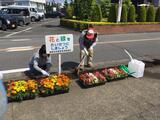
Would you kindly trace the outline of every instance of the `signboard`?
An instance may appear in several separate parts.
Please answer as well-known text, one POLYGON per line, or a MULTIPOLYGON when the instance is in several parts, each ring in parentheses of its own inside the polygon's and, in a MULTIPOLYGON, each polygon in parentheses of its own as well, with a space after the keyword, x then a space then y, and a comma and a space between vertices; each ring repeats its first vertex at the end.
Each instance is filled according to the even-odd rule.
POLYGON ((58 54, 62 53, 73 52, 73 35, 71 34, 62 34, 60 35, 49 35, 45 36, 46 48, 47 55, 48 54, 54 54, 58 53, 58 54))

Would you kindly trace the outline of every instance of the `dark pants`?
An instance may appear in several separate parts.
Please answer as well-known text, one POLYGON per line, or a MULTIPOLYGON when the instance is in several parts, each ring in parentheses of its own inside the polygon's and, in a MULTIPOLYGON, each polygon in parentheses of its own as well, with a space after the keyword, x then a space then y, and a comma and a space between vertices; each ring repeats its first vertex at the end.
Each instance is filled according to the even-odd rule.
MULTIPOLYGON (((37 75, 42 75, 42 73, 36 70, 33 66, 33 65, 30 64, 29 66, 30 70, 28 71, 32 74, 37 75)), ((39 66, 40 68, 48 72, 49 72, 52 65, 49 63, 46 64, 42 66, 39 66)))

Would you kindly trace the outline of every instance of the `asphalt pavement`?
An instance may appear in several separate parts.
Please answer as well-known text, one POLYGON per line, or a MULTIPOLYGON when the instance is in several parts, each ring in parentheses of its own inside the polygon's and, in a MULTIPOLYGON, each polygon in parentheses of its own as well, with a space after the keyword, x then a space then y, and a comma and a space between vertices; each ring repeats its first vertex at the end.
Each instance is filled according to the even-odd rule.
POLYGON ((131 77, 121 80, 110 82, 108 82, 104 85, 86 89, 82 88, 78 83, 78 79, 74 79, 72 80, 69 93, 61 94, 53 96, 36 98, 35 100, 27 100, 20 103, 8 103, 8 110, 5 117, 5 120, 160 120, 160 66, 152 61, 147 63, 147 67, 145 71, 144 77, 138 79, 131 77))
MULTIPOLYGON (((37 24, 36 23, 24 29, 19 27, 16 31, 7 31, 8 33, 0 32, 0 70, 4 71, 5 70, 23 68, 27 67, 28 61, 31 56, 44 42, 44 35, 71 33, 74 35, 74 53, 62 54, 62 70, 72 76, 72 81, 69 93, 46 97, 37 98, 34 100, 27 100, 20 103, 8 103, 8 110, 5 117, 5 120, 160 120, 160 57, 159 49, 160 41, 160 35, 158 32, 148 33, 134 33, 126 34, 104 35, 99 35, 99 42, 95 48, 94 65, 95 65, 94 69, 102 67, 117 66, 115 65, 126 64, 129 62, 129 57, 124 53, 124 48, 128 50, 134 58, 144 61, 146 65, 144 77, 138 79, 131 77, 125 79, 107 83, 104 85, 87 89, 83 89, 78 83, 78 78, 72 74, 76 65, 79 63, 79 51, 78 42, 79 32, 64 28, 58 25, 58 19, 53 19, 55 20, 41 22, 37 24), (29 30, 22 31, 26 29, 29 30)), ((18 73, 14 73, 4 74, 4 81, 22 79, 28 79, 22 71, 18 73)), ((52 71, 56 73, 58 66, 57 55, 52 55, 53 64, 52 71)))

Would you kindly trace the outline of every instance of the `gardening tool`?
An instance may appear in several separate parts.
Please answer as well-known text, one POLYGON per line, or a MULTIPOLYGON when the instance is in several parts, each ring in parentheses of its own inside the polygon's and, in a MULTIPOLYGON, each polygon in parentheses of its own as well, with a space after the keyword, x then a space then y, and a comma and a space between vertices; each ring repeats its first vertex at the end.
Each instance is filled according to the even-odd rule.
POLYGON ((86 49, 85 47, 84 49, 85 55, 83 56, 78 66, 75 70, 76 74, 79 75, 80 69, 81 64, 86 57, 87 56, 89 55, 87 50, 86 49))

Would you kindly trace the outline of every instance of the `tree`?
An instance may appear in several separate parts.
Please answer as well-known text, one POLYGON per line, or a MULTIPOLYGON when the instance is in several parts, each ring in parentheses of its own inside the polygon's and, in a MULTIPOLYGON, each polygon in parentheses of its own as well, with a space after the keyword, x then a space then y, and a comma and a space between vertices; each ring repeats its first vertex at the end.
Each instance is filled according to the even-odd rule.
POLYGON ((100 5, 96 5, 92 7, 91 19, 90 17, 91 21, 93 21, 100 22, 102 19, 102 14, 101 10, 100 5))
POLYGON ((71 6, 69 4, 66 9, 66 18, 72 18, 73 14, 73 11, 71 6))
POLYGON ((122 9, 121 15, 122 13, 121 18, 121 22, 127 22, 127 8, 126 4, 123 4, 122 9))
POLYGON ((74 7, 74 14, 78 20, 80 17, 80 6, 81 8, 80 0, 74 0, 73 9, 74 7))
POLYGON ((138 14, 138 22, 146 22, 146 10, 145 6, 140 6, 138 14))
POLYGON ((66 9, 68 5, 68 1, 66 0, 64 2, 64 6, 66 9))
POLYGON ((117 4, 112 4, 110 8, 108 20, 108 22, 116 22, 117 16, 117 11, 118 7, 117 4))
POLYGON ((135 18, 136 14, 135 6, 133 5, 132 4, 129 8, 128 17, 128 22, 135 22, 135 18))
POLYGON ((147 11, 147 22, 155 22, 155 9, 153 5, 150 5, 147 11))
POLYGON ((159 6, 156 12, 156 17, 155 21, 158 22, 160 22, 160 8, 159 6))
POLYGON ((103 18, 104 17, 108 17, 109 11, 109 9, 111 5, 111 0, 100 0, 99 2, 101 9, 103 18))

